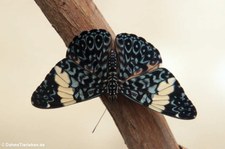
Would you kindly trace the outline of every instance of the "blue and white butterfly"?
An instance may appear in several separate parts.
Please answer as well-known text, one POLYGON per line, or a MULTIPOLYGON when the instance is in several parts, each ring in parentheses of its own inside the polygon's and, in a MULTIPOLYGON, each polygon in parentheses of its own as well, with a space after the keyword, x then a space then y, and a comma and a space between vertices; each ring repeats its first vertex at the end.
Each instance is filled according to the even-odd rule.
POLYGON ((65 58, 57 63, 44 80, 32 95, 32 104, 39 108, 55 108, 67 106, 94 98, 104 94, 113 100, 117 100, 117 95, 121 94, 131 100, 164 114, 181 119, 192 119, 196 117, 197 113, 195 108, 191 101, 188 98, 179 83, 171 72, 164 68, 159 68, 159 65, 162 61, 159 51, 151 44, 144 39, 133 34, 122 33, 117 35, 115 39, 114 48, 113 47, 111 35, 107 31, 100 29, 96 29, 82 32, 79 36, 76 36, 70 44, 65 58))

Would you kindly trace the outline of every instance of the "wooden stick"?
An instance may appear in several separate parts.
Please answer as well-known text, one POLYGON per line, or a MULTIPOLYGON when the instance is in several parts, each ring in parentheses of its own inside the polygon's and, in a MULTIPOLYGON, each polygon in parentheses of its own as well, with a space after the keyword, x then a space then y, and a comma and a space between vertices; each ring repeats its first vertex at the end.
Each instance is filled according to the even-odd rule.
MULTIPOLYGON (((179 148, 167 124, 165 119, 162 115, 155 112, 151 110, 137 104, 121 96, 115 101, 110 100, 103 96, 101 98, 114 120, 126 144, 129 149, 179 149, 179 148)), ((99 28, 105 29, 111 33, 113 40, 115 36, 112 30, 99 11, 91 0, 35 0, 35 1, 41 9, 49 21, 64 41, 67 46, 68 46, 73 37, 83 31, 92 29, 99 28)))

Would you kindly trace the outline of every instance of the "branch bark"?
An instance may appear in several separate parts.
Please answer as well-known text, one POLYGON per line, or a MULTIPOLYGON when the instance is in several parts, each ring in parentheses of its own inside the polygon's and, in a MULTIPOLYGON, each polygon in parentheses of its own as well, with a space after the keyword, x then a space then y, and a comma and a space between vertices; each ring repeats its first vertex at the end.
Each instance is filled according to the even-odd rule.
MULTIPOLYGON (((114 120, 126 144, 129 149, 177 149, 179 148, 167 124, 165 119, 162 115, 155 112, 137 104, 120 95, 116 101, 112 101, 103 96, 101 98, 114 120)), ((75 35, 78 35, 81 31, 88 30, 96 28, 100 28, 105 29, 111 33, 113 40, 115 35, 110 27, 97 8, 94 3, 90 0, 35 0, 35 1, 41 9, 49 21, 64 41, 67 47, 75 35)))

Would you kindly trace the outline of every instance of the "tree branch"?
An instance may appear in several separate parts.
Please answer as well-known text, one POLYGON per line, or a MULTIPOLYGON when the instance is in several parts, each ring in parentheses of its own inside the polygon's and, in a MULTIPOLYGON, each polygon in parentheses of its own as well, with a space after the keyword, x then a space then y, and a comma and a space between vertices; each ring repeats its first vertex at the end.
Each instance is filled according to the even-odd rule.
MULTIPOLYGON (((114 120, 126 144, 129 149, 177 149, 179 148, 167 124, 165 119, 162 115, 155 112, 137 104, 121 96, 115 101, 110 100, 103 96, 101 98, 114 120)), ((64 41, 67 47, 75 35, 79 35, 82 31, 96 28, 100 28, 105 29, 111 33, 113 40, 115 35, 110 27, 94 4, 92 0, 35 0, 49 21, 64 41)))

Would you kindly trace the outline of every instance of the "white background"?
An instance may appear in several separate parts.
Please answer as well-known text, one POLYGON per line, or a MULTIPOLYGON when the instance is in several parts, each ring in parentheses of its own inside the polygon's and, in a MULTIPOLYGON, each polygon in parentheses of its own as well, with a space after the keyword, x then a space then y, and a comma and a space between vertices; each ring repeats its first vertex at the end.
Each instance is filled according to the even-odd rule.
MULTIPOLYGON (((225 36, 225 1, 219 0, 141 0, 95 0, 96 4, 110 25, 116 33, 126 32, 136 34, 143 37, 154 45, 161 53, 163 60, 163 66, 169 69, 175 75, 198 110, 198 115, 195 120, 187 121, 166 117, 170 127, 178 143, 183 145, 191 149, 223 149, 225 145, 225 107, 225 96, 224 92, 225 84, 225 46, 224 42, 225 36)), ((0 0, 0 51, 1 49, 0 59, 0 143, 40 143, 45 144, 45 148, 52 149, 59 149, 63 148, 70 149, 126 149, 126 146, 111 117, 107 112, 94 134, 90 133, 105 108, 100 99, 96 99, 79 104, 63 108, 52 110, 41 110, 33 107, 30 102, 30 98, 32 93, 41 82, 45 76, 55 64, 65 56, 66 46, 47 20, 39 8, 33 0, 0 0)))

